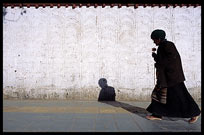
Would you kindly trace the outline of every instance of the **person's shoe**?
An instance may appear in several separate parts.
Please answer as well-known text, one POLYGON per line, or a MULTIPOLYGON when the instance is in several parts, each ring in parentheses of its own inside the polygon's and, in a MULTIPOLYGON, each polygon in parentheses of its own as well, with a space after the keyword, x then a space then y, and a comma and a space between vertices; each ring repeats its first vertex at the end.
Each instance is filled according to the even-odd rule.
POLYGON ((194 123, 198 120, 199 116, 194 116, 196 117, 192 117, 188 122, 191 124, 194 123))
POLYGON ((163 119, 150 115, 149 115, 145 117, 149 120, 161 120, 163 119))

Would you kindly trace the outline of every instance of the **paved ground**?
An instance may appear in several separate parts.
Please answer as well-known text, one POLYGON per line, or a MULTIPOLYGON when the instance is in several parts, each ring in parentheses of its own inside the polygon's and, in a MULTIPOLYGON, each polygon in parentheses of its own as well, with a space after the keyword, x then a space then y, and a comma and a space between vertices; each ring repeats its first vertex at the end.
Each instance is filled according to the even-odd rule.
MULTIPOLYGON (((160 121, 151 121, 146 119, 145 117, 147 113, 145 109, 151 102, 125 102, 121 101, 113 102, 106 102, 104 103, 96 101, 86 101, 50 100, 3 100, 3 132, 201 132, 201 116, 195 124, 189 124, 187 118, 169 118, 165 117, 160 121)), ((198 102, 199 106, 202 105, 198 102)))

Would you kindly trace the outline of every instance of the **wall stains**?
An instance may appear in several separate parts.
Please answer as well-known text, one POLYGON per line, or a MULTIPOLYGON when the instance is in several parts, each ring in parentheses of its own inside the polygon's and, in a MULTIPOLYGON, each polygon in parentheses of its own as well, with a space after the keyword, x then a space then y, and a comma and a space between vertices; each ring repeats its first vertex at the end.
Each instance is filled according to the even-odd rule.
POLYGON ((22 7, 21 15, 26 14, 26 10, 23 8, 22 7))
POLYGON ((3 8, 3 17, 5 17, 7 13, 7 9, 5 8, 3 8))
MULTIPOLYGON (((47 89, 43 88, 33 89, 30 90, 25 88, 19 88, 7 89, 8 87, 6 88, 4 88, 3 98, 6 99, 14 99, 12 98, 19 99, 39 99, 54 100, 58 99, 69 100, 97 100, 99 95, 100 89, 98 88, 92 89, 88 88, 84 88, 83 91, 77 91, 73 89, 71 90, 69 90, 69 92, 58 89, 58 91, 62 91, 59 93, 56 91, 49 89, 51 88, 47 89)), ((129 101, 150 101, 151 99, 151 94, 152 88, 144 88, 142 93, 140 90, 135 90, 138 92, 136 93, 132 91, 131 93, 128 89, 125 89, 119 92, 118 93, 116 88, 116 100, 129 101)), ((197 87, 193 88, 190 88, 189 92, 195 100, 199 101, 201 99, 200 95, 201 95, 200 91, 201 89, 197 87)))
POLYGON ((11 22, 15 22, 19 21, 22 16, 27 13, 26 9, 24 9, 23 7, 21 8, 18 9, 20 10, 16 9, 12 9, 15 11, 7 12, 10 11, 6 8, 3 8, 3 20, 4 22, 8 21, 11 22))

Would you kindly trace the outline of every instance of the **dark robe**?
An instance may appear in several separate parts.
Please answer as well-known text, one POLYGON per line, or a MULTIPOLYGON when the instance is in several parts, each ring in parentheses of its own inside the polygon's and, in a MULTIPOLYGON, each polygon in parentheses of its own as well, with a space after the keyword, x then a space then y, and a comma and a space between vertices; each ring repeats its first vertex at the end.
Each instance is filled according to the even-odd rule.
POLYGON ((175 43, 169 42, 171 41, 164 40, 159 46, 157 50, 156 64, 155 63, 156 68, 159 73, 158 74, 158 84, 162 86, 160 87, 168 87, 173 86, 178 83, 181 82, 185 81, 185 77, 183 71, 181 60, 180 56, 174 44, 175 43))
POLYGON ((156 85, 160 88, 167 88, 167 93, 166 104, 163 104, 152 99, 152 100, 151 104, 147 107, 147 110, 155 115, 160 116, 181 117, 192 117, 196 116, 200 114, 200 110, 198 106, 189 93, 184 83, 185 79, 182 67, 181 59, 179 54, 174 44, 175 43, 169 42, 171 41, 164 40, 159 46, 157 50, 157 55, 153 58, 156 62, 155 66, 157 71, 157 83, 156 85))
POLYGON ((166 104, 163 104, 154 100, 152 100, 151 104, 148 106, 146 110, 151 113, 158 116, 176 117, 185 118, 189 118, 200 115, 200 111, 199 107, 193 99, 192 97, 187 90, 186 86, 185 86, 184 82, 182 82, 170 87, 168 87, 167 90, 167 100, 166 104))

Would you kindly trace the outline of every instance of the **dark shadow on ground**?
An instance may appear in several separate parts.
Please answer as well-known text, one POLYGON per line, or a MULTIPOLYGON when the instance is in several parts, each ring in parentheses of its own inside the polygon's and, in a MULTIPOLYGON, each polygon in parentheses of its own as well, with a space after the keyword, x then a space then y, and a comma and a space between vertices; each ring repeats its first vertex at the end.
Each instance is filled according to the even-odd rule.
POLYGON ((148 113, 148 111, 146 109, 139 107, 128 104, 123 102, 117 101, 99 101, 101 102, 115 107, 119 107, 122 108, 131 113, 136 114, 144 118, 145 118, 148 113))
MULTIPOLYGON (((146 119, 146 116, 152 114, 150 113, 144 108, 139 107, 128 104, 123 102, 117 101, 98 101, 102 103, 103 103, 116 107, 120 107, 133 114, 135 114, 141 117, 146 119)), ((167 117, 163 116, 162 119, 162 120, 171 121, 177 121, 182 120, 188 122, 188 118, 183 118, 171 117, 167 117)))
POLYGON ((98 101, 115 107, 120 107, 134 114, 136 114, 142 117, 146 117, 147 113, 146 109, 138 107, 125 103, 117 101, 115 101, 115 97, 116 95, 114 87, 110 86, 109 87, 106 79, 107 78, 100 78, 98 82, 98 84, 101 88, 101 90, 99 94, 98 101))

